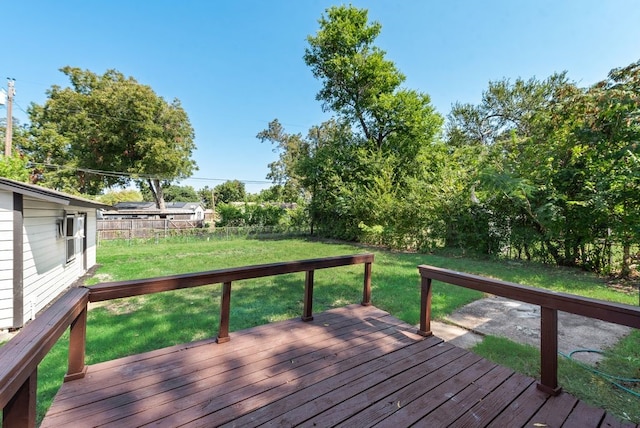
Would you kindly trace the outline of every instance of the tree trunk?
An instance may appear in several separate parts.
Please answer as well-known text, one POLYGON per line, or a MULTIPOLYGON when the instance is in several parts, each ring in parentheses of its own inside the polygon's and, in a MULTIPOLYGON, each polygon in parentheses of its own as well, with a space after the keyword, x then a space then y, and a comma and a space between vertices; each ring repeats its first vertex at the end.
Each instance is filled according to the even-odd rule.
POLYGON ((166 209, 161 181, 158 179, 148 179, 147 181, 148 183, 156 204, 156 206, 159 210, 163 211, 166 209))
POLYGON ((622 265, 620 275, 623 278, 628 278, 632 272, 630 267, 631 263, 631 246, 628 240, 625 240, 623 246, 623 250, 622 265))

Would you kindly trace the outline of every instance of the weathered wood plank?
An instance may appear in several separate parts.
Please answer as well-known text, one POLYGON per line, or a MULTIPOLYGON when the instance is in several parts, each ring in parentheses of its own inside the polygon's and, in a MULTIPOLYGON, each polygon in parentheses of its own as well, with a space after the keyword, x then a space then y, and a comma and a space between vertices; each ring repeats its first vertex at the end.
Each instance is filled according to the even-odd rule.
POLYGON ((337 391, 334 397, 327 397, 327 400, 340 400, 339 404, 327 409, 310 419, 308 414, 301 414, 298 410, 285 419, 277 419, 271 422, 271 426, 280 425, 287 426, 291 423, 296 424, 300 421, 306 421, 310 425, 316 424, 318 426, 325 424, 332 426, 345 420, 369 407, 372 403, 382 399, 395 392, 409 381, 424 372, 429 373, 437 370, 449 363, 465 356, 465 352, 446 344, 438 347, 445 351, 432 358, 425 356, 417 360, 413 359, 407 359, 370 375, 361 382, 355 382, 337 391), (391 382, 387 381, 395 376, 399 376, 391 382))
POLYGON ((533 379, 517 373, 515 373, 490 393, 481 401, 476 404, 450 425, 452 427, 467 427, 484 426, 503 411, 513 400, 525 391, 528 387, 534 383, 533 379))
MULTIPOLYGON (((495 368, 495 364, 485 360, 480 360, 468 367, 460 367, 460 372, 450 377, 440 384, 436 386, 430 376, 418 380, 407 388, 412 387, 415 399, 409 402, 406 394, 403 398, 398 397, 397 406, 390 414, 383 422, 384 425, 400 427, 413 425, 427 415, 439 409, 444 404, 453 397, 495 368)), ((455 361, 457 367, 459 361, 455 361)))
POLYGON ((536 426, 561 427, 569 414, 578 402, 576 398, 566 393, 563 393, 551 399, 547 400, 543 406, 534 414, 530 420, 530 425, 540 424, 536 426))
MULTIPOLYGON (((418 348, 424 346, 425 350, 433 347, 441 343, 440 339, 433 337, 424 340, 420 344, 410 348, 406 347, 372 360, 363 355, 354 358, 350 366, 341 365, 341 372, 331 377, 327 377, 308 387, 300 388, 296 385, 292 385, 293 393, 277 400, 267 406, 263 406, 256 410, 236 419, 230 425, 248 427, 256 426, 278 417, 289 411, 303 406, 307 406, 301 413, 315 414, 324 409, 320 398, 326 394, 330 394, 336 389, 350 384, 361 378, 385 368, 403 359, 420 356, 418 348)), ((442 353, 447 349, 441 348, 442 353)))
POLYGON ((442 427, 450 425, 454 421, 462 414, 482 400, 494 389, 502 383, 513 374, 512 370, 505 367, 496 366, 477 380, 472 382, 461 392, 450 397, 450 399, 446 402, 417 422, 424 426, 442 427))
POLYGON ((489 427, 501 428, 511 426, 524 426, 549 398, 549 395, 539 390, 536 384, 533 384, 519 396, 495 419, 491 423, 489 427))
MULTIPOLYGON (((213 390, 214 386, 210 384, 202 388, 203 380, 198 380, 198 388, 194 393, 189 395, 181 394, 181 398, 173 402, 173 410, 161 415, 153 408, 149 415, 155 418, 163 417, 154 421, 153 425, 160 426, 171 426, 175 424, 198 419, 205 415, 233 406, 234 409, 240 403, 247 400, 253 401, 256 396, 267 392, 277 398, 277 388, 292 384, 304 385, 300 379, 308 373, 313 373, 325 369, 330 372, 341 370, 342 357, 351 355, 345 350, 379 341, 379 346, 387 352, 409 345, 406 340, 400 341, 396 338, 386 347, 384 335, 363 336, 361 331, 351 338, 346 335, 342 342, 328 348, 317 348, 306 354, 289 354, 280 362, 261 371, 255 371, 239 378, 235 378, 220 385, 213 390)), ((218 414, 213 417, 215 424, 225 422, 218 414)), ((204 420, 203 426, 211 425, 207 416, 204 420)), ((384 328, 386 323, 378 326, 368 326, 368 328, 384 328)), ((325 373, 311 380, 317 380, 326 377, 325 373)), ((124 419, 121 421, 128 425, 128 420, 124 419)), ((322 343, 315 340, 311 338, 311 342, 322 343)), ((136 420, 142 415, 136 415, 136 420)), ((241 414, 234 414, 235 418, 241 414)))
POLYGON ((602 409, 592 407, 581 401, 579 401, 563 424, 563 427, 574 427, 599 426, 604 417, 605 411, 602 409))

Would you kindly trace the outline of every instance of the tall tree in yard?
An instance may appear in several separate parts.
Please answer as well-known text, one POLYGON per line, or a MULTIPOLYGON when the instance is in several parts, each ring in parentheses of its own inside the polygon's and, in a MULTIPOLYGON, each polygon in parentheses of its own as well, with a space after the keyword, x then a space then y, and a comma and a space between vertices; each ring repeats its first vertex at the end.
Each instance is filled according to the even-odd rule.
MULTIPOLYGON (((316 34, 307 38, 309 44, 303 59, 323 85, 317 96, 325 111, 333 111, 337 116, 332 124, 326 123, 315 129, 325 131, 318 139, 311 130, 306 141, 310 148, 298 147, 301 159, 307 156, 304 169, 305 177, 299 177, 300 183, 315 184, 316 188, 307 188, 312 194, 312 205, 319 209, 311 211, 311 216, 320 229, 324 225, 335 236, 353 239, 360 234, 359 227, 383 230, 392 245, 401 244, 403 237, 415 231, 403 224, 411 200, 429 198, 426 192, 415 193, 419 187, 413 184, 428 180, 428 168, 433 165, 434 154, 442 149, 435 141, 443 120, 431 106, 428 95, 400 87, 406 78, 374 43, 381 30, 381 24, 368 21, 367 11, 350 6, 330 7, 319 21, 320 27, 316 34), (318 177, 321 171, 324 177, 322 182, 310 178, 310 173, 318 177), (324 204, 315 204, 313 200, 322 200, 324 204), (343 230, 334 230, 341 223, 343 230), (345 131, 351 132, 352 136, 346 136, 345 131)), ((413 218, 414 228, 426 228, 425 224, 413 218)))
POLYGON ((169 103, 155 93, 151 88, 112 69, 100 76, 91 71, 67 66, 60 70, 71 80, 71 87, 52 86, 47 92, 48 98, 43 106, 33 105, 29 108, 33 138, 22 148, 38 166, 42 185, 85 193, 98 193, 105 188, 115 185, 122 185, 134 180, 142 187, 148 186, 158 207, 164 209, 163 187, 173 181, 188 177, 197 167, 191 157, 194 147, 194 133, 186 113, 177 99, 169 103))

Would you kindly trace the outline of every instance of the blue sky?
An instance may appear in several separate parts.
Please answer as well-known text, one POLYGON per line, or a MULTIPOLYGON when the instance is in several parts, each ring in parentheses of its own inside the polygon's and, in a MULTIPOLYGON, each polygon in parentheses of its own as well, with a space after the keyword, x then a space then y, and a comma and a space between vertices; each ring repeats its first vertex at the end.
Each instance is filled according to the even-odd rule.
MULTIPOLYGON (((1 1, 5 45, 0 60, 0 76, 16 78, 15 116, 23 123, 28 119, 23 112, 31 102, 44 103, 46 90, 53 84, 65 86, 69 83, 58 69, 68 65, 101 73, 112 68, 149 85, 166 100, 180 99, 195 129, 197 150, 193 155, 199 167, 192 179, 181 182, 197 188, 216 185, 227 179, 247 180, 247 190, 254 192, 266 186, 267 164, 276 158, 269 145, 260 143, 254 136, 277 117, 288 132, 303 133, 329 117, 314 98, 320 86, 302 60, 307 35, 317 32, 319 18, 326 8, 343 3, 320 0, 180 0, 32 0, 1 1)), ((382 32, 376 44, 387 52, 387 56, 407 77, 405 86, 429 94, 436 109, 446 117, 454 101, 478 103, 490 80, 538 77, 542 80, 557 71, 567 71, 569 78, 585 87, 606 77, 609 70, 640 59, 640 2, 633 0, 517 1, 353 0, 352 5, 369 9, 369 19, 382 23, 382 32)))

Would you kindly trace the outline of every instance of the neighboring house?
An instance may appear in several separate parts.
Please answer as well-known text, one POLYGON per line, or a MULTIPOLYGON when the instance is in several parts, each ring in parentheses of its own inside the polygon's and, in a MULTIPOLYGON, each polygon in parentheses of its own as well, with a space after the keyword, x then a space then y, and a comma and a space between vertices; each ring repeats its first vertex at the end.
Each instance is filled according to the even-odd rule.
POLYGON ((199 202, 170 202, 165 204, 166 210, 158 210, 154 202, 121 202, 114 205, 115 210, 105 211, 102 214, 102 218, 106 220, 111 220, 132 219, 136 218, 141 219, 158 219, 181 220, 204 220, 205 216, 205 210, 199 202))
POLYGON ((63 291, 96 264, 96 226, 97 210, 111 207, 104 204, 37 186, 0 178, 0 328, 20 328, 63 291))

